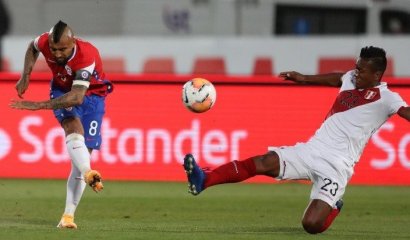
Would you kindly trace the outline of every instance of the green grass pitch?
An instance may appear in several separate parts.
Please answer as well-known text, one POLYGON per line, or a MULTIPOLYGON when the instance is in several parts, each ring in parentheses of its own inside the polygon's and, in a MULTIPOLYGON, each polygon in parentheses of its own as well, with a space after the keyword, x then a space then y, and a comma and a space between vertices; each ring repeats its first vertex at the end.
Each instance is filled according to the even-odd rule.
POLYGON ((63 211, 65 199, 65 181, 57 180, 9 180, 1 179, 0 184, 0 239, 42 239, 113 239, 225 239, 333 239, 410 239, 410 187, 377 187, 349 186, 344 196, 345 204, 342 212, 328 231, 319 235, 310 235, 304 232, 300 224, 300 220, 307 203, 310 191, 310 185, 293 183, 279 184, 233 184, 213 187, 195 197, 187 193, 186 183, 146 182, 125 182, 105 181, 105 190, 98 194, 87 188, 76 214, 77 230, 57 229, 56 226, 63 211))

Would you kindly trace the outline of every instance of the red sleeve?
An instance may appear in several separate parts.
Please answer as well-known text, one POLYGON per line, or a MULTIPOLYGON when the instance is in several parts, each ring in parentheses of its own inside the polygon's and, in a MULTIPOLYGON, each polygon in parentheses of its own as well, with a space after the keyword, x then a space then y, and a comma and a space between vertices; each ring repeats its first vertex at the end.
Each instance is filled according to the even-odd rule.
POLYGON ((37 49, 41 52, 45 51, 43 50, 47 48, 48 48, 48 33, 43 33, 43 34, 36 38, 35 41, 35 45, 37 49))
POLYGON ((95 49, 90 46, 89 44, 85 44, 80 41, 82 40, 78 40, 77 43, 76 56, 73 62, 72 68, 74 72, 80 69, 93 68, 91 69, 86 69, 92 73, 95 67, 95 49))

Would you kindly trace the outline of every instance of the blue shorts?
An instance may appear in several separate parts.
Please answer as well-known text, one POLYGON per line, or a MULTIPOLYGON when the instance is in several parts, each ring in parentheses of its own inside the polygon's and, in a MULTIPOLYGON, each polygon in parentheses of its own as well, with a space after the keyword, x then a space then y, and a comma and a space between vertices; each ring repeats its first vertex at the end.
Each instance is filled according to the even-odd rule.
MULTIPOLYGON (((103 116, 105 112, 105 97, 94 95, 85 96, 82 104, 78 106, 62 109, 57 109, 53 110, 55 116, 60 123, 66 118, 77 117, 81 120, 84 130, 85 143, 88 148, 100 150, 101 140, 102 142, 101 133, 101 127, 103 116)), ((58 89, 51 89, 50 96, 51 99, 58 97, 66 93, 58 89)))

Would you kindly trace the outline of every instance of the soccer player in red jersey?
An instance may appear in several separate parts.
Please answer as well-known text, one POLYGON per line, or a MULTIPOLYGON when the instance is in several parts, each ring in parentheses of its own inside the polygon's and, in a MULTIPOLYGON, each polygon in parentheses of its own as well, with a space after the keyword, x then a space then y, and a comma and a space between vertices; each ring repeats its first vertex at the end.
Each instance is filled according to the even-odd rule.
POLYGON ((391 116, 397 113, 401 117, 410 121, 410 108, 398 94, 389 90, 386 83, 380 81, 386 68, 386 54, 383 49, 371 46, 362 48, 360 55, 356 63, 356 69, 343 74, 335 73, 316 75, 304 75, 293 71, 280 73, 280 77, 297 83, 310 84, 318 84, 341 88, 339 93, 325 120, 312 138, 304 143, 299 143, 294 146, 274 147, 268 147, 268 152, 262 155, 252 157, 242 161, 234 161, 220 166, 212 170, 207 170, 200 168, 192 154, 187 154, 184 159, 184 168, 187 174, 189 190, 193 195, 197 195, 205 189, 218 184, 240 182, 257 175, 264 175, 282 180, 291 179, 304 179, 309 180, 313 183, 309 203, 305 211, 302 221, 302 225, 307 232, 312 234, 321 233, 328 228, 339 213, 343 205, 342 197, 348 182, 352 176, 354 167, 358 161, 367 142, 374 132, 391 116))
POLYGON ((113 90, 113 86, 105 77, 99 52, 92 44, 75 37, 73 31, 66 23, 60 21, 48 32, 44 33, 33 40, 29 45, 25 55, 24 67, 21 77, 15 86, 18 96, 22 98, 29 85, 30 75, 40 52, 42 53, 53 75, 51 82, 50 100, 40 101, 12 100, 10 106, 15 109, 32 110, 51 109, 64 130, 66 138, 66 144, 72 163, 71 172, 68 179, 65 211, 57 227, 64 228, 78 228, 74 221, 74 214, 87 183, 96 192, 102 191, 103 187, 101 180, 101 174, 97 171, 90 168, 90 156, 93 149, 99 149, 101 142, 101 125, 105 109, 105 97, 113 90))

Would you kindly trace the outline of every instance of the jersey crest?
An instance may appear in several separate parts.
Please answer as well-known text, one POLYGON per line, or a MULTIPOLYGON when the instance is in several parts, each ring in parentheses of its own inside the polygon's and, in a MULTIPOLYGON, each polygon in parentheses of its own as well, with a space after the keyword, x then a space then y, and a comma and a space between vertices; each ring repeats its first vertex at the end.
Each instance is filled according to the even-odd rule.
POLYGON ((72 76, 72 69, 67 65, 65 65, 65 69, 68 75, 72 76))

